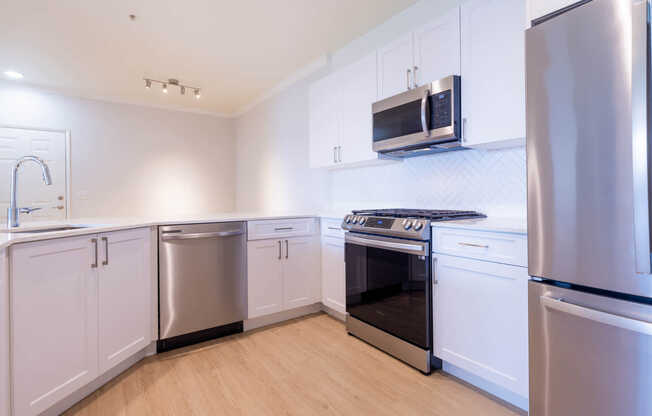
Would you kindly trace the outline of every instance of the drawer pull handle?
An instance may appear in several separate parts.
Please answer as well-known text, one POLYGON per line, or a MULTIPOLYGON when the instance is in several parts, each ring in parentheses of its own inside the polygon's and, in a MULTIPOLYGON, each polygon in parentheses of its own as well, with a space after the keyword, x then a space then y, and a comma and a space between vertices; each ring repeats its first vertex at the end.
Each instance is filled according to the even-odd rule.
POLYGON ((338 231, 342 229, 339 227, 328 227, 328 229, 333 230, 338 230, 338 231))
POLYGON ((294 229, 293 227, 282 227, 280 228, 276 228, 273 230, 278 231, 290 231, 294 229))
POLYGON ((479 244, 462 242, 458 242, 458 245, 467 247, 471 247, 488 249, 489 247, 489 245, 485 245, 479 244))

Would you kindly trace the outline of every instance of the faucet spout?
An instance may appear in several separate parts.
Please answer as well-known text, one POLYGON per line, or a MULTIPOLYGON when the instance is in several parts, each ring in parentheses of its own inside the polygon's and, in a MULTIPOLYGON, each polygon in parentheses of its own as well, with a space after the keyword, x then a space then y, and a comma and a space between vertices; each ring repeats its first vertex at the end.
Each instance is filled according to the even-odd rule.
POLYGON ((11 171, 10 194, 10 206, 8 210, 8 228, 18 227, 19 223, 18 219, 19 211, 17 207, 17 172, 21 165, 27 162, 33 162, 41 166, 43 182, 47 185, 52 185, 51 175, 48 166, 41 158, 34 156, 26 156, 17 160, 13 166, 11 171))

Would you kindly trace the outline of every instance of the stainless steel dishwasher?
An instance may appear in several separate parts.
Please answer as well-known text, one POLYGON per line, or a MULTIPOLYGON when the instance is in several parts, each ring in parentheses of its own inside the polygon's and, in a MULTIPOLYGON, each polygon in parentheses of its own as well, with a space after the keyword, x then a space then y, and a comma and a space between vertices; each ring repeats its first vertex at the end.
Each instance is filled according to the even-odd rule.
POLYGON ((160 352, 234 333, 242 332, 247 313, 246 248, 246 222, 229 222, 223 223, 180 225, 159 226, 159 338, 156 349, 160 352))

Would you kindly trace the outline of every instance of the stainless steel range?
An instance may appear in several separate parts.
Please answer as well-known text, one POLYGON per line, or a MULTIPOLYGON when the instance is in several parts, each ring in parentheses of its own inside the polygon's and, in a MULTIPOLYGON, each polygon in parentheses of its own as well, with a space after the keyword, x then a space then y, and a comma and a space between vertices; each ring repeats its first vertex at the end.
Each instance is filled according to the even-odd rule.
POLYGON ((348 231, 345 236, 347 332, 411 365, 424 373, 429 374, 432 368, 441 366, 441 361, 432 355, 432 287, 431 264, 431 222, 484 217, 484 215, 471 211, 452 211, 384 209, 380 210, 354 211, 343 219, 342 228, 348 231))

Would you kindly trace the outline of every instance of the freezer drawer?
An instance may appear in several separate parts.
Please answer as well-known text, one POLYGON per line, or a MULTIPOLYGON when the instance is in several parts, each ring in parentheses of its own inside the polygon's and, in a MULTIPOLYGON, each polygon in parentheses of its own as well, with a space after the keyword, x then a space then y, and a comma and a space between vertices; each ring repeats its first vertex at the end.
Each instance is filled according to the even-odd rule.
POLYGON ((559 416, 572 415, 611 416, 615 415, 644 416, 652 415, 652 306, 565 289, 542 283, 529 281, 530 416, 559 416))

